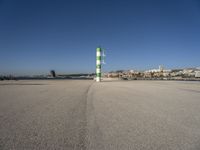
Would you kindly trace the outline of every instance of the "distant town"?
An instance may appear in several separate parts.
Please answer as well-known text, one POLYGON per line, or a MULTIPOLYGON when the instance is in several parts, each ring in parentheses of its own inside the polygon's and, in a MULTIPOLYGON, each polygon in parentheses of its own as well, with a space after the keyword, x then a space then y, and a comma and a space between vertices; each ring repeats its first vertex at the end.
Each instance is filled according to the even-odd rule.
POLYGON ((144 71, 130 70, 123 70, 113 71, 108 73, 104 73, 104 75, 102 76, 109 78, 118 78, 126 80, 187 80, 191 81, 192 80, 196 81, 200 81, 200 67, 194 68, 175 69, 165 69, 161 66, 159 66, 158 69, 153 69, 144 71))
MULTIPOLYGON (((102 80, 110 79, 125 80, 173 80, 196 81, 200 81, 200 67, 193 68, 173 69, 164 69, 164 67, 160 65, 157 69, 153 69, 144 71, 132 70, 119 70, 107 72, 102 73, 102 80)), ((95 73, 91 73, 87 74, 86 73, 80 74, 62 74, 56 73, 56 71, 55 70, 51 70, 47 75, 43 75, 23 76, 18 76, 10 75, 4 76, 6 75, 0 75, 0 79, 1 81, 6 80, 17 80, 36 79, 87 79, 92 80, 90 79, 95 79, 96 76, 95 73)))

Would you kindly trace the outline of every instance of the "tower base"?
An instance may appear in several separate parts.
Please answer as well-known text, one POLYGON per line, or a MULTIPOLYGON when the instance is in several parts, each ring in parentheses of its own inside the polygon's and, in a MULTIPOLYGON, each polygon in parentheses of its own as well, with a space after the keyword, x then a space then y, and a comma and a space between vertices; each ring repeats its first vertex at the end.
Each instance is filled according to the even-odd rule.
POLYGON ((96 82, 101 82, 101 80, 98 76, 96 79, 96 82))

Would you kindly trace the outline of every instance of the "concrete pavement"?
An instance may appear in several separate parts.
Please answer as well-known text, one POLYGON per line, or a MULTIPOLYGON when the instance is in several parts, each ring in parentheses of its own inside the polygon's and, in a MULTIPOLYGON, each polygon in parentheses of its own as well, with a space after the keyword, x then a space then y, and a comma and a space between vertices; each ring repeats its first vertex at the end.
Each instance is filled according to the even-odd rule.
POLYGON ((88 126, 90 138, 89 140, 88 149, 99 149, 119 150, 123 149, 128 150, 170 150, 200 150, 200 82, 184 82, 162 81, 132 81, 122 82, 118 82, 103 82, 99 84, 94 84, 89 94, 90 98, 88 99, 91 109, 88 121, 88 126))
POLYGON ((52 149, 78 149, 85 149, 86 119, 86 98, 87 92, 90 86, 93 81, 78 81, 66 80, 64 81, 19 81, 12 83, 9 82, 6 84, 3 82, 0 83, 0 149, 3 150, 13 149, 14 150, 28 150, 35 149, 39 150, 52 149))
POLYGON ((60 149, 105 150, 149 150, 153 149, 172 150, 200 150, 200 82, 186 82, 164 81, 117 81, 96 83, 92 81, 70 80, 61 80, 59 81, 18 81, 0 82, 0 149, 27 149, 60 149))

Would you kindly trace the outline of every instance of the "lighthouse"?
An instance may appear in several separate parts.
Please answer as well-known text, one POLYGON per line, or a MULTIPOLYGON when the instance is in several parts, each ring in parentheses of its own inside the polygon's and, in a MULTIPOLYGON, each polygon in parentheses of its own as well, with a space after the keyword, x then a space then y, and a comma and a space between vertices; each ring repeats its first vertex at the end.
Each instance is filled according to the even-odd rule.
POLYGON ((102 57, 101 54, 102 50, 101 47, 97 47, 96 52, 96 82, 101 82, 101 61, 102 57))

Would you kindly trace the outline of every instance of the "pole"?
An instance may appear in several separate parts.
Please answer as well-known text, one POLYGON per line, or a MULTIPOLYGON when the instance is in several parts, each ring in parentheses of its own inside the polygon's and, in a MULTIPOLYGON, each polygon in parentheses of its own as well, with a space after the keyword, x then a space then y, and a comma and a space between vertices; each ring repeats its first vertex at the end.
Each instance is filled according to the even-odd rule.
POLYGON ((101 82, 101 52, 102 50, 99 46, 96 50, 96 82, 101 82))

